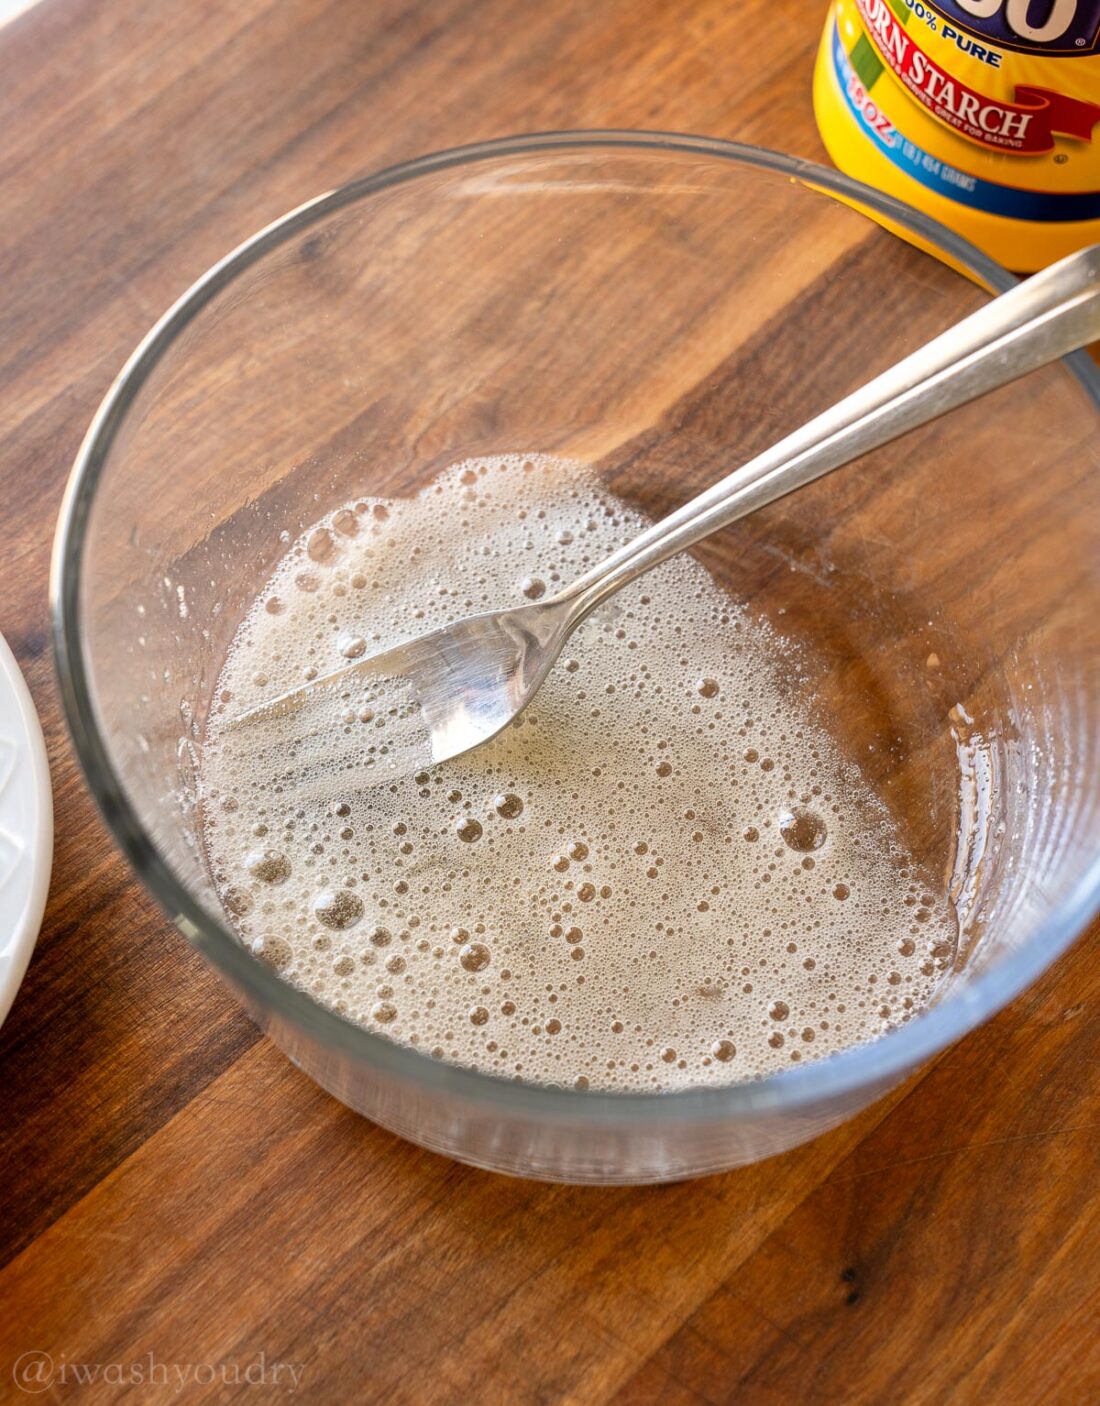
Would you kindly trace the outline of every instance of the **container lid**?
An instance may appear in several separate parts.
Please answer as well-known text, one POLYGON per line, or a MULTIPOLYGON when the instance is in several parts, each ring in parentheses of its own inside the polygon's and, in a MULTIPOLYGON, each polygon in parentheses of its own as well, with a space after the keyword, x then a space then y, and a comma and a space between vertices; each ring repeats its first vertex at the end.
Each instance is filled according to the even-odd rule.
POLYGON ((24 975, 41 924, 48 889, 53 849, 53 818, 51 789, 44 739, 35 707, 16 661, 5 640, 0 635, 0 1023, 6 1016, 24 975))

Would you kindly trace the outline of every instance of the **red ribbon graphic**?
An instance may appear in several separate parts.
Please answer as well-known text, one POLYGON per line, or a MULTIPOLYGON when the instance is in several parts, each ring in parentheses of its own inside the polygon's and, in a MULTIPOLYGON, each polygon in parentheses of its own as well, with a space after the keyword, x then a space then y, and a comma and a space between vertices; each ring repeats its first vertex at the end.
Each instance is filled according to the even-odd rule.
POLYGON ((898 20, 886 0, 857 0, 857 5, 881 59, 925 108, 960 134, 988 148, 1033 156, 1053 150, 1055 133, 1088 142, 1095 126, 1100 120, 1100 105, 1032 85, 1016 85, 1013 101, 992 99, 949 74, 918 46, 898 20))

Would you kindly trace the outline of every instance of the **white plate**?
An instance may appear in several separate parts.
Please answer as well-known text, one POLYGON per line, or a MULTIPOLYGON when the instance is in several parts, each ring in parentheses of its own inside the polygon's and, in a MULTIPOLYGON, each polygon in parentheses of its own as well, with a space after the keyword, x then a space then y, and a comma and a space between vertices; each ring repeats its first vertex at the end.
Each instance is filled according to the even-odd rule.
POLYGON ((51 787, 44 741, 36 711, 16 661, 4 639, 0 635, 0 1023, 5 1018, 23 978, 40 927, 48 890, 53 848, 53 821, 51 787))

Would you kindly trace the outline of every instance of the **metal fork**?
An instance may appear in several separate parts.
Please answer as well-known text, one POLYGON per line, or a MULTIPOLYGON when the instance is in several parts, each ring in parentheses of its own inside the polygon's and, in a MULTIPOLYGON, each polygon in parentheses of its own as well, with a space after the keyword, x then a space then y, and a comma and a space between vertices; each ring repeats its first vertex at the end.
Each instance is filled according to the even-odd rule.
POLYGON ((517 717, 535 695, 572 632, 589 613, 629 582, 719 529, 928 422, 1100 338, 1100 244, 1067 257, 990 302, 741 467, 618 550, 554 596, 533 604, 472 616, 326 674, 237 716, 230 726, 282 716, 299 708, 319 691, 344 690, 354 678, 366 679, 377 697, 398 699, 405 724, 388 737, 389 766, 378 769, 378 780, 458 756, 493 737, 517 717))

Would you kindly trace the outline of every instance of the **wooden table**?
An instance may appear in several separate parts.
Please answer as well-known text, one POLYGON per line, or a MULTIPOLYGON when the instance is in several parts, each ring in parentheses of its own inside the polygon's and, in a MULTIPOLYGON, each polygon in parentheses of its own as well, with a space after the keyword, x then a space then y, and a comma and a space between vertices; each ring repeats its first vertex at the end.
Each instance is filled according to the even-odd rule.
POLYGON ((0 30, 0 226, 5 272, 0 310, 0 467, 5 553, 0 625, 21 660, 44 719, 54 776, 58 844, 49 914, 24 989, 0 1035, 3 1125, 0 1129, 0 1400, 22 1400, 11 1370, 21 1356, 24 1387, 43 1387, 52 1355, 51 1399, 230 1397, 249 1388, 315 1400, 543 1402, 1088 1402, 1100 1394, 1100 1210, 1096 1201, 1100 974, 1089 937, 1015 1005, 847 1127, 767 1164, 693 1184, 643 1190, 550 1188, 474 1172, 400 1142, 325 1097, 268 1044, 144 894, 97 820, 67 742, 52 678, 46 608, 47 556, 61 489, 81 433, 122 359, 160 311, 221 253, 286 208, 363 170, 438 147, 507 132, 581 126, 658 127, 720 134, 821 158, 808 100, 813 54, 825 6, 786 0, 548 0, 373 0, 369 3, 46 0, 0 30))

